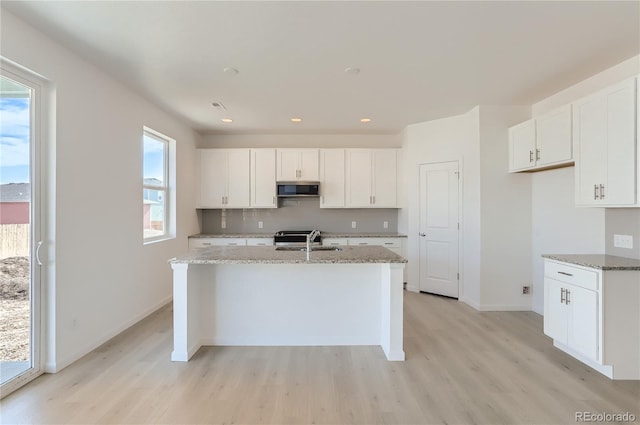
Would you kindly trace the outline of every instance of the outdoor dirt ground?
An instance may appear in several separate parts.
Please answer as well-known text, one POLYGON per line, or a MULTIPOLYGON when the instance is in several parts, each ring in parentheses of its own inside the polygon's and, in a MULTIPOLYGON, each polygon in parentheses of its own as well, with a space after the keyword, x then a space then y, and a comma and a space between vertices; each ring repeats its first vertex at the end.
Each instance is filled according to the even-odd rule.
POLYGON ((0 260, 0 361, 25 361, 29 359, 29 331, 30 313, 28 292, 29 288, 29 261, 27 257, 11 257, 0 260))

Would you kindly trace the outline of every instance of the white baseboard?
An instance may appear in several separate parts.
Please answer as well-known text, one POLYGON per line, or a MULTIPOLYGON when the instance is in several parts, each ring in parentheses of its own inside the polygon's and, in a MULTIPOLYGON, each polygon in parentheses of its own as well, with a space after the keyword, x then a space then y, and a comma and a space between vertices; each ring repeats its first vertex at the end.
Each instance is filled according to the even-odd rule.
POLYGON ((466 297, 463 297, 458 300, 468 305, 477 310, 481 311, 480 304, 471 299, 466 297))
POLYGON ((167 304, 172 301, 173 296, 171 295, 158 303, 157 303, 116 328, 106 333, 93 342, 63 359, 51 361, 46 363, 45 368, 45 373, 56 373, 73 363, 121 333, 158 310, 167 304))
POLYGON ((419 288, 415 286, 406 284, 405 288, 406 290, 412 292, 418 293, 419 292, 419 288))

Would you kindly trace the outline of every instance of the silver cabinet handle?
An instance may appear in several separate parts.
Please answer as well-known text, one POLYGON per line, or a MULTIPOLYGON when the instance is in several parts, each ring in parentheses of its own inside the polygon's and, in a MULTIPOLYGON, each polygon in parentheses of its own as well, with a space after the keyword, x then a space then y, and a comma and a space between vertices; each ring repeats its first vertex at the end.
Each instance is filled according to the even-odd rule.
POLYGON ((565 292, 565 304, 568 305, 570 304, 570 290, 566 289, 565 292))
POLYGON ((536 149, 536 160, 540 160, 540 149, 536 149))
POLYGON ((566 289, 562 288, 561 289, 561 303, 565 303, 566 299, 566 289))
POLYGON ((600 191, 600 199, 604 199, 605 198, 605 194, 604 189, 605 188, 603 184, 601 184, 599 185, 600 191))
POLYGON ((236 246, 239 244, 235 243, 228 243, 229 246, 236 246))
POLYGON ((532 162, 533 162, 533 152, 534 151, 530 150, 529 161, 532 162))
POLYGON ((43 264, 40 259, 40 255, 39 257, 41 246, 42 248, 43 241, 39 241, 38 240, 37 245, 35 252, 35 255, 38 266, 42 266, 43 264))
POLYGON ((376 202, 376 199, 375 194, 373 197, 372 195, 373 201, 374 206, 376 202))
POLYGON ((567 276, 573 276, 573 274, 565 272, 560 271, 556 273, 561 274, 567 276))
POLYGON ((203 246, 211 246, 212 244, 207 242, 206 243, 202 243, 203 246))
POLYGON ((594 184, 594 200, 597 200, 598 198, 598 185, 596 184, 594 184))
POLYGON ((419 233, 419 236, 424 237, 426 237, 426 233, 421 233, 423 232, 419 233))
POLYGON ((276 205, 276 198, 274 195, 273 199, 272 203, 273 201, 273 205, 276 205))

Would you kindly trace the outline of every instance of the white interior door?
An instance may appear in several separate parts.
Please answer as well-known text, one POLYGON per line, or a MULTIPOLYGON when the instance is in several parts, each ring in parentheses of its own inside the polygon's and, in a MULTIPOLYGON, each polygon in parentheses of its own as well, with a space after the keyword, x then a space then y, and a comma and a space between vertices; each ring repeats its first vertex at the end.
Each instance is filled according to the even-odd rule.
POLYGON ((459 166, 457 161, 442 163, 426 164, 420 165, 419 182, 420 193, 419 224, 420 257, 419 270, 419 287, 420 291, 458 298, 459 294, 459 263, 458 259, 459 243, 459 166))

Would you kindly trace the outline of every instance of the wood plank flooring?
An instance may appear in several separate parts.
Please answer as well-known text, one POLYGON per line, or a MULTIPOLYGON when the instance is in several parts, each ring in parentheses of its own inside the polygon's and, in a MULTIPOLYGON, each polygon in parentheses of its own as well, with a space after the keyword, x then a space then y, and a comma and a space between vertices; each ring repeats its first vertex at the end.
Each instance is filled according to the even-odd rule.
POLYGON ((555 348, 542 331, 542 318, 533 312, 478 312, 458 301, 429 295, 405 292, 405 362, 387 362, 380 347, 204 347, 187 363, 170 362, 172 343, 172 308, 167 306, 57 374, 43 376, 0 401, 0 423, 5 424, 42 424, 59 423, 82 424, 189 424, 204 423, 249 424, 265 423, 278 424, 554 424, 575 423, 575 412, 612 413, 631 412, 640 422, 640 381, 612 381, 555 348))

